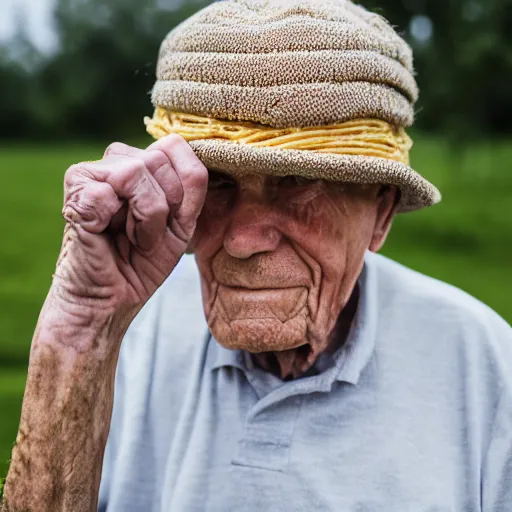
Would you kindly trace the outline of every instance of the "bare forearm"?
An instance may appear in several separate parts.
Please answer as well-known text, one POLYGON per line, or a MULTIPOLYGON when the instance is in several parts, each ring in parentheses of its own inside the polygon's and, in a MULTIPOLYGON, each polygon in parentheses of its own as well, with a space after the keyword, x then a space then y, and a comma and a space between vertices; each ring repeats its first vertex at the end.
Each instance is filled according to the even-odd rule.
POLYGON ((110 369, 102 368, 104 374, 79 357, 70 365, 63 362, 58 352, 47 345, 37 350, 28 380, 19 430, 12 456, 12 462, 5 486, 5 500, 13 511, 22 510, 39 511, 93 511, 96 505, 103 452, 107 436, 112 404, 112 377, 104 373, 111 373, 110 369))
POLYGON ((45 324, 54 312, 46 308, 46 314, 42 315, 32 346, 28 375, 19 430, 12 456, 11 464, 4 488, 4 501, 2 511, 59 512, 63 511, 84 512, 96 511, 103 455, 109 429, 113 400, 114 377, 120 340, 128 323, 117 320, 113 327, 113 318, 107 316, 93 328, 49 328, 45 324))
POLYGON ((14 512, 90 512, 96 510, 102 462, 111 417, 115 369, 122 338, 131 320, 172 271, 191 241, 207 194, 208 172, 183 137, 171 134, 143 150, 118 143, 108 147, 102 160, 73 165, 67 171, 64 180, 64 216, 66 227, 52 288, 43 308, 33 342, 19 432, 4 490, 4 500, 0 510, 14 512))

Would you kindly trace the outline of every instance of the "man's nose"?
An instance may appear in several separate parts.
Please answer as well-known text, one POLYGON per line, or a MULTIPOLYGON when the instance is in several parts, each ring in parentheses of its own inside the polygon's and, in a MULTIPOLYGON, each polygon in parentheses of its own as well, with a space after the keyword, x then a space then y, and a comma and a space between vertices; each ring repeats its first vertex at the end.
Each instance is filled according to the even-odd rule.
POLYGON ((231 213, 232 217, 224 239, 224 248, 231 256, 241 259, 246 259, 258 253, 271 252, 277 248, 281 240, 282 235, 276 224, 276 219, 271 206, 260 199, 256 197, 247 195, 237 201, 234 209, 231 213))

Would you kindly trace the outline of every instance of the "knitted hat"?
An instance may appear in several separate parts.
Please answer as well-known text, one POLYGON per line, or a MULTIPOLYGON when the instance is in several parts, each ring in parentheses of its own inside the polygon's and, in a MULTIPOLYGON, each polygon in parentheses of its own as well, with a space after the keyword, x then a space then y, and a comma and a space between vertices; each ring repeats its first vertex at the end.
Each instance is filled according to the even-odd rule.
POLYGON ((201 10, 169 33, 161 46, 152 98, 156 110, 154 118, 145 120, 149 132, 157 138, 174 131, 183 135, 206 167, 232 174, 261 173, 280 176, 291 175, 358 183, 379 183, 397 186, 401 191, 400 211, 409 211, 436 204, 440 199, 440 192, 408 165, 408 151, 412 144, 404 129, 412 125, 418 90, 413 74, 412 51, 383 18, 345 0, 222 0, 201 10))

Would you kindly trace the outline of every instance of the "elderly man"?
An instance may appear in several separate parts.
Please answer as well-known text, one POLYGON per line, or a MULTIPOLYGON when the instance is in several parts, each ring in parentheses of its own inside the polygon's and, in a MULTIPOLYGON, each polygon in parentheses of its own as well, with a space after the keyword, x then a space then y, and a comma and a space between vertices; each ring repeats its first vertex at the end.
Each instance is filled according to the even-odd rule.
POLYGON ((65 236, 55 275, 34 336, 22 416, 4 496, 4 511, 109 511, 288 511, 512 511, 512 339, 510 327, 487 307, 462 292, 373 254, 382 247, 396 213, 433 205, 441 198, 435 188, 407 165, 411 142, 404 131, 412 122, 416 91, 410 50, 383 19, 345 0, 227 0, 211 5, 171 32, 162 45, 153 97, 156 111, 146 128, 159 140, 144 150, 117 143, 108 147, 103 160, 72 165, 65 178, 65 236), (193 253, 199 270, 206 327, 189 280, 189 257, 177 265, 185 251, 193 253))

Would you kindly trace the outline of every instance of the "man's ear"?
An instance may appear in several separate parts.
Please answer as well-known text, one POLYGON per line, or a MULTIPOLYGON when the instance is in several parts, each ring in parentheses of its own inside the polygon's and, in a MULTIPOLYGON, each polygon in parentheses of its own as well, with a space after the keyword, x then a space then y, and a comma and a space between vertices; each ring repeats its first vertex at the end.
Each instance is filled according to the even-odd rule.
POLYGON ((394 217, 397 212, 400 200, 400 192, 396 187, 385 185, 379 191, 377 197, 377 207, 376 220, 372 239, 370 243, 369 250, 373 252, 378 252, 382 247, 386 239, 393 222, 394 217))

